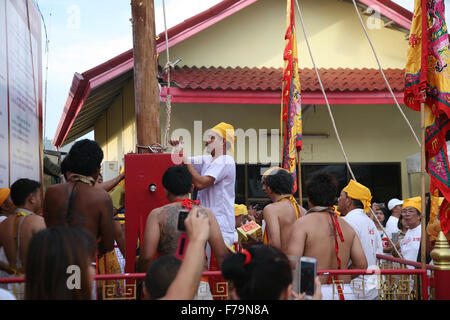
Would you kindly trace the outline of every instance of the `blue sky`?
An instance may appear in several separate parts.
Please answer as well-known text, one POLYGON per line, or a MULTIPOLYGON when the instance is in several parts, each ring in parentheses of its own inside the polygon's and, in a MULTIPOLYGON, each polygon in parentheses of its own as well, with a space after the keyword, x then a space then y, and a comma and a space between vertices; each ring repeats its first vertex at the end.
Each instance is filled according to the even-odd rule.
MULTIPOLYGON (((49 40, 47 105, 46 116, 45 136, 52 140, 56 131, 75 71, 81 73, 122 53, 132 48, 132 40, 131 11, 130 0, 35 0, 39 7, 44 18, 49 40)), ((166 16, 168 28, 220 2, 220 0, 165 0, 166 16)), ((164 23, 162 5, 162 0, 155 0, 155 20, 157 33, 164 31, 164 23)), ((46 68, 47 58, 46 53, 43 49, 43 81, 46 81, 46 68)), ((43 26, 43 46, 45 43, 45 31, 43 26)))
MULTIPOLYGON (((75 71, 81 73, 132 48, 132 40, 131 11, 130 0, 34 0, 39 6, 45 21, 49 40, 49 61, 47 103, 45 136, 52 140, 57 128, 75 71)), ((220 2, 220 0, 165 0, 166 14, 168 28, 220 2)), ((156 28, 157 33, 164 31, 162 0, 154 0, 156 28)), ((396 2, 411 10, 414 4, 414 0, 396 0, 396 2)), ((47 55, 43 50, 43 81, 46 81, 46 67, 47 55)), ((45 33, 42 27, 43 43, 45 43, 45 33)), ((445 0, 446 6, 450 5, 450 0, 445 0)))

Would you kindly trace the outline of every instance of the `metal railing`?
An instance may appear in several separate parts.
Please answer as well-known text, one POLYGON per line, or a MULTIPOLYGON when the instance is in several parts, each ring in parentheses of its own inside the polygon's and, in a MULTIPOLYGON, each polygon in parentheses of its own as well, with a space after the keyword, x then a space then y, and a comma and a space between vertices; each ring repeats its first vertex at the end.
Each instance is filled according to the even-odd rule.
MULTIPOLYGON (((377 255, 378 263, 378 268, 369 269, 337 270, 318 270, 318 275, 327 275, 331 277, 337 298, 338 287, 342 288, 344 291, 353 295, 352 299, 361 300, 366 300, 368 290, 377 290, 378 299, 383 300, 415 300, 419 299, 426 300, 433 299, 434 295, 433 285, 433 266, 427 265, 427 270, 419 269, 410 269, 406 266, 420 268, 422 264, 382 255, 377 255), (344 283, 344 281, 336 280, 336 277, 341 275, 348 275, 359 276, 350 282, 344 283)), ((95 275, 96 282, 109 280, 111 282, 96 287, 100 289, 97 294, 105 300, 136 300, 138 296, 136 281, 145 279, 145 273, 131 273, 123 274, 95 275), (117 294, 117 281, 122 281, 123 288, 119 297, 117 294)), ((219 281, 214 283, 216 287, 211 291, 217 293, 212 295, 213 298, 227 299, 228 295, 228 283, 219 281)), ((9 278, 0 278, 0 283, 24 283, 25 277, 11 277, 9 278)), ((221 271, 207 271, 202 274, 203 277, 214 277, 221 276, 221 271)))

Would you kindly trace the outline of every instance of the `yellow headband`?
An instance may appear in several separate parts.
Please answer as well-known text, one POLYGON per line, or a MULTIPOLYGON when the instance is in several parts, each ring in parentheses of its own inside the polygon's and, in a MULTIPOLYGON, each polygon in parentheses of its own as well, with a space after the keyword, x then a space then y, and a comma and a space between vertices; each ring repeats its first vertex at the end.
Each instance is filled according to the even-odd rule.
POLYGON ((403 204, 402 209, 407 207, 411 207, 415 208, 419 211, 419 215, 420 214, 422 210, 421 205, 421 197, 412 197, 414 198, 405 199, 403 202, 403 204))
POLYGON ((350 198, 360 200, 364 206, 364 210, 367 214, 370 211, 372 195, 369 189, 363 185, 351 179, 350 182, 343 190, 350 198))
POLYGON ((236 204, 234 205, 235 209, 235 215, 236 217, 242 215, 247 215, 248 213, 248 211, 246 205, 242 204, 240 205, 236 204))
POLYGON ((6 200, 10 194, 10 189, 8 188, 0 188, 0 206, 3 205, 3 204, 6 200))
POLYGON ((234 134, 235 134, 233 126, 224 122, 222 122, 217 125, 211 129, 213 131, 228 142, 230 143, 230 151, 234 153, 234 144, 235 138, 234 134))

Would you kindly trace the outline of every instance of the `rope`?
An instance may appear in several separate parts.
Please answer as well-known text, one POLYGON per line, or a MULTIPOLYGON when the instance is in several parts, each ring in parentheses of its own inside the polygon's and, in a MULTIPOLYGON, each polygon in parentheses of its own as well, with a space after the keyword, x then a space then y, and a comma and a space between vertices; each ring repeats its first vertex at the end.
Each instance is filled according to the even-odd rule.
POLYGON ((335 133, 345 160, 348 169, 351 174, 352 178, 356 181, 354 174, 350 166, 348 158, 345 151, 337 129, 336 125, 327 96, 322 83, 314 58, 312 54, 311 48, 309 42, 308 37, 304 23, 303 17, 297 0, 295 0, 296 4, 299 14, 303 32, 308 49, 314 68, 316 74, 320 85, 321 90, 324 96, 326 104, 328 109, 335 133))
MULTIPOLYGON (((303 17, 297 0, 295 0, 296 4, 299 14, 303 32, 308 49, 314 68, 316 74, 320 85, 321 90, 324 96, 333 126, 334 130, 342 152, 346 162, 347 167, 354 181, 357 181, 353 172, 351 169, 348 158, 345 151, 337 129, 336 125, 327 96, 322 83, 319 72, 314 59, 309 42, 308 37, 304 23, 303 17)), ((403 257, 402 256, 393 243, 385 230, 375 215, 371 207, 370 208, 370 212, 375 219, 375 220, 381 228, 399 257, 403 257)))
MULTIPOLYGON (((413 129, 409 121, 400 106, 385 75, 374 46, 368 33, 363 21, 355 0, 352 0, 355 9, 361 25, 368 40, 378 65, 379 69, 388 88, 388 89, 392 96, 395 102, 398 109, 405 120, 420 148, 421 147, 421 143, 419 139, 413 129)), ((393 244, 390 238, 387 234, 385 230, 374 214, 372 208, 370 208, 370 212, 375 218, 381 228, 391 244, 393 244)), ((397 250, 394 245, 393 246, 397 254, 402 258, 401 254, 397 250)))
POLYGON ((401 108, 397 100, 387 79, 384 72, 373 44, 368 33, 361 16, 357 6, 355 0, 352 0, 359 19, 360 23, 369 42, 373 52, 381 73, 390 93, 391 93, 392 96, 395 102, 398 109, 405 120, 411 131, 419 146, 420 148, 421 144, 421 143, 410 123, 408 119, 401 108))

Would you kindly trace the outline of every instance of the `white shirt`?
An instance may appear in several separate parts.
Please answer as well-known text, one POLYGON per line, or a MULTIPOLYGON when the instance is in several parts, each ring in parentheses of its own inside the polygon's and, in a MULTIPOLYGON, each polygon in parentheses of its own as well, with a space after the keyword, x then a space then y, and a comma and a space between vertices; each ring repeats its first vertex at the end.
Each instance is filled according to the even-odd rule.
POLYGON ((382 245, 381 238, 374 223, 366 214, 363 209, 354 209, 347 214, 344 218, 352 227, 358 236, 360 240, 362 246, 368 263, 368 267, 373 266, 377 266, 376 254, 382 252, 382 245))
POLYGON ((234 159, 228 155, 221 155, 212 162, 212 155, 202 156, 191 157, 190 160, 197 172, 202 176, 210 176, 215 179, 214 184, 207 188, 198 191, 197 198, 201 205, 210 209, 214 214, 217 220, 223 236, 225 240, 231 236, 231 241, 233 240, 235 228, 235 214, 234 210, 235 196, 236 165, 234 159))
POLYGON ((0 300, 16 300, 15 296, 9 292, 3 289, 0 289, 0 300))
MULTIPOLYGON (((374 222, 367 216, 363 209, 354 209, 347 214, 344 218, 351 226, 359 237, 363 249, 368 263, 368 268, 377 268, 377 263, 376 254, 382 252, 382 241, 374 222)), ((370 277, 360 275, 356 278, 352 280, 351 285, 354 291, 354 298, 358 300, 370 300, 377 299, 378 295, 378 291, 376 283, 369 285, 368 281, 370 277), (361 281, 364 281, 364 295, 360 295, 361 281)))
MULTIPOLYGON (((404 259, 416 262, 420 246, 421 238, 421 223, 416 228, 412 229, 408 229, 404 237, 400 243, 401 252, 404 259)), ((410 269, 412 269, 415 267, 410 266, 406 266, 410 269)))
MULTIPOLYGON (((6 264, 7 265, 9 265, 9 262, 7 258, 3 247, 1 247, 0 250, 0 261, 6 264)), ((0 270, 0 278, 6 278, 11 276, 6 272, 7 271, 0 270)), ((0 284, 0 288, 6 289, 8 288, 8 284, 0 284)), ((4 221, 7 217, 5 216, 0 216, 0 223, 4 221)))
POLYGON ((385 255, 384 251, 383 253, 383 248, 388 246, 388 240, 385 234, 382 230, 378 230, 377 228, 377 232, 381 240, 382 246, 381 248, 378 248, 377 254, 381 254, 385 255))
POLYGON ((399 233, 400 231, 398 228, 398 224, 399 218, 395 217, 391 215, 386 223, 386 230, 389 234, 391 238, 392 233, 399 233))

